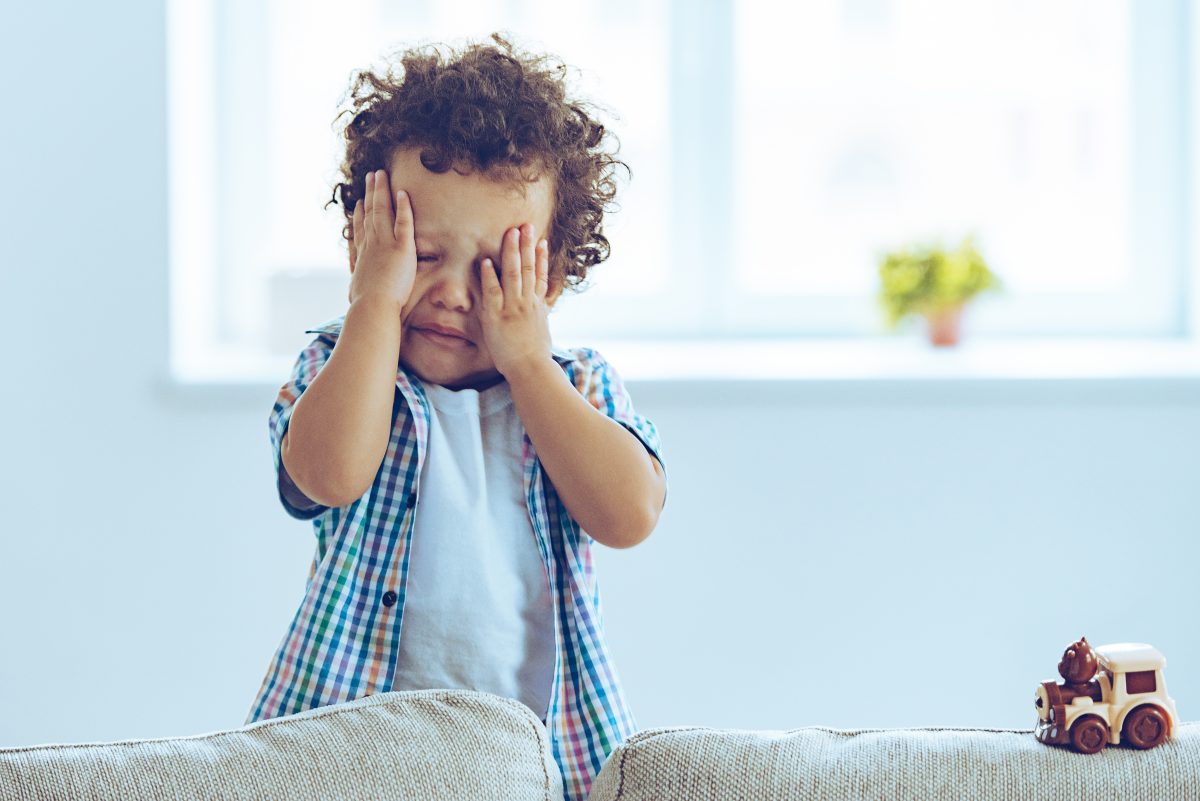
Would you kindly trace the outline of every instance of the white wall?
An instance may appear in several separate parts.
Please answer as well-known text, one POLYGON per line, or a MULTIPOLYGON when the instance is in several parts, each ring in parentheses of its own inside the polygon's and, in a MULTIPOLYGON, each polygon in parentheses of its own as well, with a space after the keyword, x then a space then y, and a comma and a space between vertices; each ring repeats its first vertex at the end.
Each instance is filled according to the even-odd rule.
MULTIPOLYGON (((1196 634, 1200 452, 1200 391, 1194 383, 1160 384, 800 384, 630 385, 635 399, 663 432, 671 492, 658 532, 638 548, 599 554, 610 642, 641 726, 697 724, 732 727, 952 725, 1031 727, 1033 692, 1072 639, 1149 641, 1167 653, 1170 688, 1187 720, 1200 711, 1200 643, 1196 634)), ((266 422, 278 383, 226 393, 180 393, 165 387, 167 271, 163 9, 159 0, 123 0, 71 9, 7 3, 0 46, 3 99, 0 289, 6 344, 0 390, 0 499, 0 746, 194 734, 239 726, 302 591, 313 542, 310 525, 287 517, 274 497, 266 422)))

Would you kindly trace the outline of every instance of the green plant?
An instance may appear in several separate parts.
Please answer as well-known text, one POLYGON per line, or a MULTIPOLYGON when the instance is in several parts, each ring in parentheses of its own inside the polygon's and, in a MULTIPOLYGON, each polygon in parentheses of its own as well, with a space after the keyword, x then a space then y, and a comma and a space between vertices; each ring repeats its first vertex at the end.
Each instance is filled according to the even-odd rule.
POLYGON ((939 313, 961 305, 983 290, 999 289, 1000 283, 976 248, 973 237, 967 236, 956 250, 947 250, 937 245, 912 246, 887 253, 881 257, 879 269, 881 281, 880 299, 885 311, 889 327, 894 327, 905 317, 911 314, 931 315, 939 313))

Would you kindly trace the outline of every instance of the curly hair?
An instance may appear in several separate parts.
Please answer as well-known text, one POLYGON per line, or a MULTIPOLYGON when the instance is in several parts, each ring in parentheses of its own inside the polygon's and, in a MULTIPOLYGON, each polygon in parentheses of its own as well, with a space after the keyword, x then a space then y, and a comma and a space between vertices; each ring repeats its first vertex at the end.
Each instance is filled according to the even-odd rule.
POLYGON ((398 53, 399 72, 394 64, 382 73, 362 69, 353 73, 348 106, 334 120, 351 115, 344 129, 346 152, 329 204, 341 203, 346 219, 341 236, 351 241, 353 208, 364 193, 366 173, 389 166, 391 157, 400 147, 419 147, 422 166, 441 174, 452 168, 461 173, 479 172, 504 182, 535 181, 543 172, 553 178, 554 202, 549 236, 550 284, 577 290, 590 268, 609 257, 611 247, 602 230, 603 214, 612 208, 617 186, 613 173, 619 165, 631 176, 628 165, 616 158, 617 138, 589 113, 591 105, 565 96, 566 65, 557 59, 515 51, 512 43, 498 32, 489 36, 497 45, 470 43, 445 57, 435 45, 418 46, 398 53))

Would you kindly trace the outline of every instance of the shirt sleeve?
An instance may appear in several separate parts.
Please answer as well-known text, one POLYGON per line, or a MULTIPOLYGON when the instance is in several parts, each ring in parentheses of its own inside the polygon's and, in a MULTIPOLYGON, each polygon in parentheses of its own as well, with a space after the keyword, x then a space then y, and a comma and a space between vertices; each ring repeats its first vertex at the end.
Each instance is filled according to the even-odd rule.
POLYGON ((289 515, 300 520, 312 519, 329 508, 309 498, 294 484, 283 463, 281 454, 282 442, 287 431, 292 411, 297 400, 327 361, 332 352, 333 344, 326 335, 320 335, 302 351, 295 364, 289 381, 281 387, 269 418, 269 429, 276 475, 276 485, 280 501, 289 515))
POLYGON ((633 434, 662 467, 665 477, 666 470, 661 451, 661 441, 656 427, 649 419, 635 411, 632 400, 615 368, 598 351, 582 348, 586 368, 579 371, 574 378, 577 389, 594 407, 623 426, 633 434))

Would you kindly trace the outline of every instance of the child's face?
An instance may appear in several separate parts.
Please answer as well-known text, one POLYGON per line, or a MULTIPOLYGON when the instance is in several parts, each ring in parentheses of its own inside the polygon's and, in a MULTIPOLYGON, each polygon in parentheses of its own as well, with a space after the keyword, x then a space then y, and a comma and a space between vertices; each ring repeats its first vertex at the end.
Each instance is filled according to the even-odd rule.
MULTIPOLYGON (((412 292, 402 311, 401 363, 424 380, 454 389, 491 387, 502 379, 484 342, 478 312, 481 290, 478 265, 489 256, 495 265, 500 266, 502 240, 507 230, 527 222, 535 225, 534 237, 546 236, 555 197, 551 177, 544 175, 526 186, 524 196, 519 188, 475 173, 461 175, 452 169, 442 174, 429 171, 420 163, 419 148, 403 148, 394 155, 388 168, 391 190, 407 190, 413 210, 418 265, 412 292), (461 333, 463 338, 436 336, 421 330, 432 324, 461 333)), ((546 301, 551 304, 561 289, 551 284, 546 301)))

